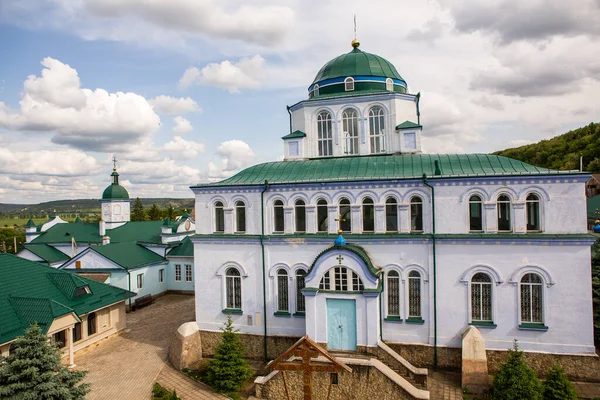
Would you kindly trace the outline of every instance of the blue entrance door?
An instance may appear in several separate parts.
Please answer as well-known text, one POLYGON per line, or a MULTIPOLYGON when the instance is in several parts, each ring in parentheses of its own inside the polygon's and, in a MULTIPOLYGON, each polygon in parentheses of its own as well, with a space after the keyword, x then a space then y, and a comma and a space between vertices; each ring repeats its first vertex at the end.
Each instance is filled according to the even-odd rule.
POLYGON ((329 350, 346 350, 355 351, 357 342, 356 339, 356 305, 355 300, 337 299, 327 299, 327 324, 328 346, 329 350))

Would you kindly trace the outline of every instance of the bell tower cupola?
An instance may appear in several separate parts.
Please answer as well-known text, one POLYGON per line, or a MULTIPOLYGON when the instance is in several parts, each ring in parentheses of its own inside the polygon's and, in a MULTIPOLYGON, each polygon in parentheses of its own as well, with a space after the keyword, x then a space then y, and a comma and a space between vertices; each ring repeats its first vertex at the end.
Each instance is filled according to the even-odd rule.
POLYGON ((114 167, 111 176, 111 183, 103 192, 101 203, 101 215, 106 229, 112 229, 122 225, 130 221, 130 199, 127 190, 119 184, 119 175, 117 171, 116 158, 113 158, 114 167))

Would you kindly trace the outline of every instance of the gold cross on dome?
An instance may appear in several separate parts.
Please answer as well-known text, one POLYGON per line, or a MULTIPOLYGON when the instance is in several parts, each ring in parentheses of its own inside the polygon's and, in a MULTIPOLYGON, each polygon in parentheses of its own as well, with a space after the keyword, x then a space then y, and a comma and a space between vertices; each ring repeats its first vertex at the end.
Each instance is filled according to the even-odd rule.
POLYGON ((113 156, 113 159, 112 159, 114 167, 114 170, 116 170, 116 165, 117 161, 116 156, 113 156))
POLYGON ((339 215, 338 218, 335 219, 336 222, 338 222, 338 233, 342 234, 341 223, 346 221, 346 219, 341 215, 339 215))
POLYGON ((345 259, 340 255, 337 255, 339 256, 335 258, 338 260, 340 266, 342 263, 342 261, 345 259))

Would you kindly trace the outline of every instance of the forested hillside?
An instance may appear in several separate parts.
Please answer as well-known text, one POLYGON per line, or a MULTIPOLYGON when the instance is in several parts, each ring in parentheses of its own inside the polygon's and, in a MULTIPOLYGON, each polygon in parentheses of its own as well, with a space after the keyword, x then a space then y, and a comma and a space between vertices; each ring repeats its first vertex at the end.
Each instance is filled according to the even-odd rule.
POLYGON ((583 170, 589 172, 596 173, 600 173, 600 123, 591 123, 587 126, 573 130, 556 137, 536 143, 515 148, 506 149, 492 154, 504 156, 522 161, 537 166, 561 170, 578 170, 580 166, 580 157, 583 156, 583 170))

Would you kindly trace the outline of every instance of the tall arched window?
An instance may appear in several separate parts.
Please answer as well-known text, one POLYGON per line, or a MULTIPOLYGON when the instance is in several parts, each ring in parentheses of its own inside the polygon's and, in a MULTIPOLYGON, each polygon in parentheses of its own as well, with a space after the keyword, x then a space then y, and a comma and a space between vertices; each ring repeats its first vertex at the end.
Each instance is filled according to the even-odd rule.
POLYGON ((278 298, 277 307, 278 305, 277 312, 289 312, 289 305, 288 274, 285 269, 279 269, 277 272, 277 292, 278 298))
POLYGON ((359 276, 352 270, 342 266, 337 266, 325 272, 319 284, 319 289, 324 290, 349 291, 360 291, 364 290, 364 286, 359 276))
POLYGON ((374 232, 374 222, 375 218, 374 213, 374 202, 370 197, 366 197, 363 201, 362 208, 362 225, 363 231, 368 232, 374 232))
POLYGON ((242 294, 241 293, 241 276, 239 271, 235 268, 228 268, 226 272, 226 308, 232 310, 241 310, 242 306, 241 305, 242 294))
POLYGON ((318 144, 318 148, 319 156, 331 156, 333 153, 332 148, 333 144, 332 137, 332 118, 330 113, 325 111, 321 111, 317 116, 318 144))
POLYGON ((339 216, 341 220, 339 225, 341 230, 344 232, 351 232, 351 212, 350 201, 346 198, 342 198, 339 203, 339 216))
POLYGON ((354 89, 354 79, 351 77, 346 77, 344 81, 345 87, 345 91, 353 91, 354 89))
POLYGON ((296 232, 306 232, 306 211, 305 202, 302 200, 297 200, 294 207, 295 213, 295 228, 296 232))
POLYGON ((369 126, 370 148, 370 152, 373 154, 380 153, 385 151, 385 137, 384 133, 385 121, 385 116, 383 108, 378 106, 370 108, 369 115, 369 126))
POLYGON ((281 200, 277 200, 273 203, 274 221, 274 230, 276 233, 280 233, 284 232, 284 212, 283 203, 281 200))
POLYGON ((537 274, 533 273, 529 273, 524 275, 520 282, 521 322, 526 323, 543 324, 543 295, 542 278, 537 274))
POLYGON ((224 207, 222 202, 218 201, 217 201, 214 206, 215 210, 215 232, 224 232, 224 207))
POLYGON ((313 88, 313 97, 318 96, 319 96, 319 85, 317 84, 315 84, 313 88))
POLYGON ((484 273, 476 273, 471 280, 471 317, 472 321, 492 322, 492 282, 490 277, 484 273))
POLYGON ((385 210, 386 216, 386 232, 398 232, 398 207, 396 199, 392 197, 388 197, 386 201, 386 206, 385 210))
POLYGON ((421 319, 421 274, 417 271, 414 270, 409 273, 409 285, 408 289, 409 307, 409 311, 408 318, 421 319))
POLYGON ((391 78, 387 78, 386 81, 386 90, 389 91, 394 91, 394 84, 392 79, 391 78))
POLYGON ((479 232, 483 230, 482 202, 481 197, 477 195, 474 195, 469 198, 469 230, 472 232, 479 232))
POLYGON ((317 202, 317 232, 328 232, 328 206, 327 201, 323 199, 319 199, 317 202))
POLYGON ((387 280, 388 304, 387 315, 399 317, 400 315, 400 279, 399 274, 396 270, 391 270, 388 274, 387 280))
POLYGON ((411 232, 423 232, 423 203, 421 198, 417 196, 413 196, 410 202, 411 228, 411 232))
POLYGON ((245 203, 242 201, 238 201, 235 203, 236 215, 236 232, 245 232, 246 230, 246 216, 245 203))
POLYGON ((497 202, 498 224, 498 231, 503 231, 507 232, 512 230, 511 215, 511 202, 510 198, 506 195, 503 194, 498 197, 497 202))
POLYGON ((359 153, 358 123, 358 113, 353 109, 345 109, 342 114, 342 125, 344 144, 344 154, 348 154, 350 155, 359 153))
POLYGON ((535 194, 532 193, 527 196, 526 201, 527 225, 527 231, 541 231, 540 216, 540 201, 539 197, 535 194))
POLYGON ((296 272, 296 313, 305 313, 305 299, 302 291, 305 287, 305 283, 306 271, 302 269, 298 269, 296 272))

